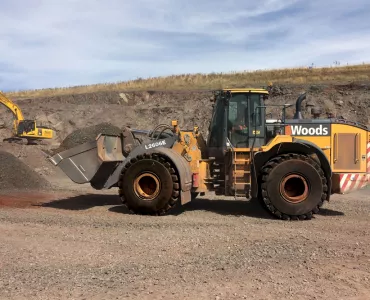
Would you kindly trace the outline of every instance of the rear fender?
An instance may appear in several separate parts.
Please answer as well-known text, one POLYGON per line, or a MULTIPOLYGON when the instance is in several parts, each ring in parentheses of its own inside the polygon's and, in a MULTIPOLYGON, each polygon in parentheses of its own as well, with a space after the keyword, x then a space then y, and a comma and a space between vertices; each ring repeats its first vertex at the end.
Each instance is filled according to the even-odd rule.
MULTIPOLYGON (((260 172, 264 164, 272 158, 278 155, 290 153, 297 153, 301 154, 310 155, 316 154, 318 159, 317 161, 321 166, 325 174, 327 181, 328 189, 327 200, 329 201, 331 192, 330 194, 332 183, 332 172, 330 163, 323 151, 315 144, 309 141, 294 138, 293 142, 287 143, 280 143, 276 145, 267 152, 259 152, 255 154, 254 161, 254 166, 256 171, 257 177, 260 177, 260 172)), ((257 178, 253 178, 252 197, 258 197, 258 178, 257 178)))

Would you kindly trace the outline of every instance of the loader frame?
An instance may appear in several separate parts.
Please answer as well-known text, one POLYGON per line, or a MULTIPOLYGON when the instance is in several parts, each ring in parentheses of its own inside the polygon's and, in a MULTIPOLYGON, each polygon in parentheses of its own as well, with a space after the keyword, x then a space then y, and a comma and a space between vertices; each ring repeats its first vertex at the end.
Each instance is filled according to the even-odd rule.
POLYGON ((365 125, 334 119, 303 119, 300 108, 302 102, 306 97, 305 93, 297 98, 295 119, 289 120, 285 119, 288 104, 282 105, 282 120, 267 124, 263 111, 269 106, 262 103, 268 92, 262 89, 225 89, 215 94, 215 104, 208 139, 204 139, 197 126, 190 130, 181 130, 175 119, 170 126, 160 124, 151 131, 124 128, 120 136, 115 136, 102 134, 92 141, 54 155, 48 159, 64 171, 71 180, 79 184, 90 183, 92 187, 99 190, 117 187, 122 201, 133 213, 164 214, 178 202, 185 204, 194 199, 201 193, 214 192, 218 195, 260 199, 269 212, 281 219, 291 219, 298 220, 311 219, 313 214, 317 213, 325 201, 329 201, 332 194, 342 192, 341 183, 345 174, 357 174, 362 182, 358 186, 362 188, 368 184, 370 179, 370 130, 365 125), (245 119, 248 125, 247 136, 244 147, 237 147, 230 134, 230 100, 236 94, 233 105, 244 105, 245 119), (144 176, 152 177, 154 182, 158 185, 155 189, 159 196, 150 198, 148 184, 144 193, 139 179, 144 176), (337 146, 344 141, 354 142, 352 158, 344 159, 337 146), (138 139, 136 134, 144 134, 147 138, 143 140, 138 139), (259 115, 260 124, 255 123, 259 115))

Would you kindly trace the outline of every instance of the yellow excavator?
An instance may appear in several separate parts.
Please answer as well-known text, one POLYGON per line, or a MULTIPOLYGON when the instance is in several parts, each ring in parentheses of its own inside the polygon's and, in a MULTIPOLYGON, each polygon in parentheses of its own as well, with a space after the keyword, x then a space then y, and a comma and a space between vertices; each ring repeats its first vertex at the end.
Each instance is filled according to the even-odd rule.
POLYGON ((20 107, 7 97, 5 95, 1 90, 0 92, 0 103, 2 104, 12 112, 14 117, 13 126, 13 136, 3 140, 8 142, 19 141, 26 139, 28 144, 35 144, 37 140, 53 139, 53 130, 50 128, 37 123, 36 120, 31 120, 25 119, 21 110, 20 107))

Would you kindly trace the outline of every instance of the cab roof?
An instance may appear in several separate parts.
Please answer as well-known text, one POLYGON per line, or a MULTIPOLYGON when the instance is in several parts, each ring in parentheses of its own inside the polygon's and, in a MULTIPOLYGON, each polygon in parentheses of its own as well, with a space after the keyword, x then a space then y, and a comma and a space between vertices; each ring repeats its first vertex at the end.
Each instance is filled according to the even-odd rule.
POLYGON ((270 93, 266 90, 261 88, 225 88, 221 90, 224 91, 230 91, 232 93, 257 93, 268 94, 270 93))

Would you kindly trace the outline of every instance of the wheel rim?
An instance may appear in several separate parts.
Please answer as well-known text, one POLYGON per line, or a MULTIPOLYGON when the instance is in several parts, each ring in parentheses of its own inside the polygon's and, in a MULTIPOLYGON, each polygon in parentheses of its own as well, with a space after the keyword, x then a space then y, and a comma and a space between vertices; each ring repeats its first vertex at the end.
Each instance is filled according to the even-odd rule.
POLYGON ((308 189, 308 184, 305 178, 299 175, 295 174, 291 175, 289 175, 285 177, 282 181, 280 185, 280 193, 286 201, 293 203, 299 203, 305 200, 308 196, 309 188, 308 189))
POLYGON ((134 179, 134 191, 139 198, 146 200, 152 200, 157 197, 160 191, 160 182, 158 178, 158 177, 151 173, 144 173, 134 179))

